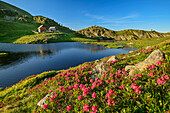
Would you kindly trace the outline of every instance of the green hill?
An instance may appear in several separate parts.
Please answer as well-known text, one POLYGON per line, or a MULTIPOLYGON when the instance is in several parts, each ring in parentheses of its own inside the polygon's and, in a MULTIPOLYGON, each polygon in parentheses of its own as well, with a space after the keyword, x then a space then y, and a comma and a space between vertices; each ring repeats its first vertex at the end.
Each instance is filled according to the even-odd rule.
POLYGON ((40 16, 33 16, 33 20, 37 21, 36 22, 36 23, 45 25, 48 29, 50 26, 56 26, 56 27, 60 32, 71 33, 75 32, 67 27, 63 26, 62 25, 58 23, 53 20, 46 17, 40 16))
POLYGON ((158 37, 156 38, 161 37, 165 37, 170 36, 170 34, 168 33, 161 33, 154 31, 150 31, 138 30, 128 29, 120 31, 115 31, 107 29, 103 27, 100 27, 96 25, 94 26, 93 26, 77 31, 77 33, 88 37, 96 37, 111 38, 117 40, 129 40, 138 39, 149 38, 158 37))
POLYGON ((25 23, 13 22, 5 20, 0 18, 0 25, 1 23, 0 28, 0 42, 8 42, 8 43, 12 42, 21 37, 27 34, 32 34, 32 30, 36 30, 37 28, 37 26, 33 24, 25 23))
POLYGON ((23 15, 32 16, 31 14, 19 8, 14 6, 2 1, 0 1, 0 8, 1 12, 3 8, 4 9, 10 11, 15 12, 19 15, 23 15))
POLYGON ((46 26, 48 28, 51 26, 56 26, 59 31, 65 33, 73 33, 74 31, 58 23, 53 20, 46 17, 40 16, 33 16, 27 12, 21 9, 16 7, 16 6, 11 5, 2 1, 0 1, 0 42, 2 42, 11 43, 15 41, 19 38, 25 35, 28 35, 33 34, 32 30, 37 30, 38 26, 39 26, 42 24, 46 26))

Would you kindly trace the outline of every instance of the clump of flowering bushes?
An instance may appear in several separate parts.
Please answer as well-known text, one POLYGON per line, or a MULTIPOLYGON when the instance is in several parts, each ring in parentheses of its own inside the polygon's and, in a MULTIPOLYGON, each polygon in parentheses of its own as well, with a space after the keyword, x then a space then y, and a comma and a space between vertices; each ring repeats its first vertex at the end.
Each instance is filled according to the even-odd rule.
MULTIPOLYGON (((4 110, 2 106, 6 106, 9 104, 16 104, 13 110, 20 112, 50 112, 48 113, 57 112, 89 112, 93 113, 100 112, 165 112, 170 110, 170 99, 169 101, 170 93, 170 83, 169 64, 170 58, 169 56, 170 52, 168 48, 170 48, 170 41, 169 41, 162 44, 147 50, 142 49, 134 52, 136 53, 138 52, 142 53, 138 56, 132 57, 133 53, 127 55, 131 57, 121 60, 119 56, 119 61, 107 62, 105 65, 108 70, 104 75, 97 78, 95 80, 91 79, 92 71, 96 64, 95 62, 88 62, 74 68, 69 69, 56 72, 47 72, 42 75, 42 80, 40 75, 31 77, 17 84, 10 90, 9 92, 7 88, 3 93, 6 91, 9 93, 0 97, 0 110, 4 110), (157 62, 156 64, 150 65, 143 72, 139 72, 132 76, 128 76, 128 73, 124 69, 125 63, 134 63, 138 62, 141 58, 145 58, 155 49, 160 49, 164 54, 165 58, 157 62), (48 98, 46 102, 43 107, 37 106, 38 101, 40 101, 43 97, 53 92, 53 96, 48 98), (49 79, 44 80, 47 76, 49 79), (34 83, 32 85, 27 83, 34 83), (128 59, 131 58, 132 62, 128 59), (16 87, 22 87, 22 89, 16 87)), ((108 58, 105 58, 101 61, 107 61, 108 58)))

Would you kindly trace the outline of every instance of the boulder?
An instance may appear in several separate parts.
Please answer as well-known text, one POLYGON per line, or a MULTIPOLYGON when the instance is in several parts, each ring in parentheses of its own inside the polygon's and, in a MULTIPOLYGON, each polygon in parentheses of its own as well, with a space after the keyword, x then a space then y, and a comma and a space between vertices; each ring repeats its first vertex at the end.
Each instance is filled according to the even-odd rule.
POLYGON ((135 51, 129 51, 129 53, 133 53, 135 51))
POLYGON ((48 94, 36 104, 42 108, 43 108, 43 105, 47 103, 45 103, 47 99, 47 98, 51 97, 52 98, 54 94, 53 93, 52 91, 50 94, 48 94))
POLYGON ((146 58, 144 62, 148 63, 147 62, 150 64, 154 63, 155 65, 157 62, 157 61, 162 59, 163 57, 163 53, 159 50, 155 50, 148 56, 147 60, 146 58))
POLYGON ((98 58, 96 61, 95 59, 95 63, 98 63, 99 62, 98 58))
POLYGON ((130 42, 129 44, 128 42, 128 45, 132 45, 133 43, 134 42, 130 42))
POLYGON ((127 71, 134 70, 136 67, 132 65, 128 65, 125 67, 125 71, 127 71))
POLYGON ((49 78, 45 78, 44 81, 47 81, 48 79, 49 78))
POLYGON ((159 50, 155 50, 142 62, 140 62, 134 66, 132 65, 128 65, 125 67, 125 71, 129 71, 129 75, 132 76, 134 76, 135 72, 138 71, 143 71, 143 69, 147 67, 149 65, 156 64, 157 62, 158 61, 162 59, 163 57, 163 53, 159 50))
MULTIPOLYGON (((95 80, 96 78, 100 77, 105 74, 105 73, 107 70, 105 64, 109 61, 114 61, 119 59, 115 56, 112 56, 107 62, 105 61, 101 63, 96 65, 93 69, 94 70, 92 70, 94 74, 90 77, 95 80)), ((100 61, 98 60, 95 61, 96 63, 100 61)))
POLYGON ((113 56, 106 62, 118 60, 119 59, 115 56, 113 56))
POLYGON ((98 64, 94 67, 92 71, 93 71, 94 74, 90 77, 93 79, 97 79, 95 78, 102 76, 100 75, 104 75, 104 74, 107 70, 105 66, 104 67, 105 62, 101 62, 103 63, 98 64))
POLYGON ((147 46, 146 49, 148 49, 152 47, 153 46, 147 46))
POLYGON ((100 75, 104 74, 106 71, 106 69, 104 65, 102 64, 104 63, 99 63, 101 64, 97 64, 93 69, 93 72, 100 75))

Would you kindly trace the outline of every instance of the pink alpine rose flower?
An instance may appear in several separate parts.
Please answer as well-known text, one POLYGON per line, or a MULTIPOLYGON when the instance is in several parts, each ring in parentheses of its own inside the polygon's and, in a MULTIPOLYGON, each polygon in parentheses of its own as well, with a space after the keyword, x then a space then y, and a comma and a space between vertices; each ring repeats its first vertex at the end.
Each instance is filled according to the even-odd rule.
POLYGON ((137 76, 140 78, 143 76, 139 74, 134 75, 137 76))
POLYGON ((135 76, 133 79, 133 81, 138 80, 135 76))
POLYGON ((130 87, 134 89, 138 88, 137 87, 137 84, 136 83, 132 83, 130 87))
POLYGON ((111 82, 115 82, 114 78, 112 81, 111 79, 111 82))
POLYGON ((48 105, 46 104, 44 104, 43 107, 43 109, 48 109, 48 105))
POLYGON ((154 69, 156 67, 153 63, 152 68, 154 69))
POLYGON ((82 96, 80 94, 78 97, 78 100, 81 100, 82 98, 82 96))
POLYGON ((166 82, 166 80, 164 78, 163 80, 159 78, 158 79, 157 81, 158 85, 163 84, 167 83, 166 82))
POLYGON ((125 89, 125 86, 123 84, 118 88, 125 89))
POLYGON ((162 65, 162 63, 159 59, 156 64, 158 65, 162 65))
POLYGON ((68 110, 66 111, 70 111, 72 108, 70 104, 69 107, 68 105, 66 109, 68 110))
POLYGON ((114 105, 115 107, 115 101, 111 98, 107 100, 108 105, 114 105))
POLYGON ((93 98, 96 98, 97 96, 98 95, 94 92, 92 95, 93 98))
POLYGON ((89 104, 85 104, 83 107, 83 113, 85 111, 89 112, 90 108, 89 104))
POLYGON ((114 77, 114 74, 110 73, 110 77, 114 77))
POLYGON ((166 53, 166 51, 163 51, 163 53, 166 53))
POLYGON ((98 106, 96 105, 97 106, 92 106, 92 110, 95 112, 99 111, 98 110, 98 106))
POLYGON ((90 79, 91 84, 94 80, 92 79, 90 79))
POLYGON ((106 80, 106 83, 110 83, 110 80, 106 80))
POLYGON ((141 86, 137 87, 136 89, 134 89, 136 93, 141 93, 141 86))
POLYGON ((0 104, 0 108, 2 108, 3 107, 1 102, 0 104))
POLYGON ((169 76, 167 75, 166 74, 164 78, 166 79, 169 79, 169 76))
POLYGON ((84 77, 85 81, 87 81, 87 79, 88 78, 84 77))
POLYGON ((51 101, 54 101, 54 98, 50 98, 51 101))
POLYGON ((122 71, 123 74, 126 75, 126 71, 122 71))
POLYGON ((151 76, 151 77, 155 75, 151 72, 150 74, 149 72, 149 76, 151 76))

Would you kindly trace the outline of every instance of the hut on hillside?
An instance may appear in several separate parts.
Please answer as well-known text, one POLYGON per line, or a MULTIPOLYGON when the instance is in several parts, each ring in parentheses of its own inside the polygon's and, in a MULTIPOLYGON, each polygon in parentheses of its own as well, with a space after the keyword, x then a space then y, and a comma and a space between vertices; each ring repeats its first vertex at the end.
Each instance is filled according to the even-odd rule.
POLYGON ((47 29, 46 28, 44 25, 40 25, 38 28, 38 32, 46 32, 47 29))
POLYGON ((54 33, 59 31, 57 29, 54 25, 53 27, 49 27, 49 32, 53 32, 54 33))

